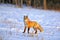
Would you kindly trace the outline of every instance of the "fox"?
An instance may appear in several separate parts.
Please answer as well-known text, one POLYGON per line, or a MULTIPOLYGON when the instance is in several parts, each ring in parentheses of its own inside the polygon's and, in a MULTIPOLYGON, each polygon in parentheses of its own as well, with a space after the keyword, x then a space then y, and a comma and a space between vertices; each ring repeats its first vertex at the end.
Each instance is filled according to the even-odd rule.
POLYGON ((25 33, 27 27, 28 29, 28 34, 31 27, 32 28, 33 28, 35 32, 36 35, 38 29, 40 32, 44 32, 44 29, 40 26, 42 25, 39 25, 36 21, 32 21, 27 17, 29 16, 24 16, 24 23, 25 27, 23 33, 25 33))

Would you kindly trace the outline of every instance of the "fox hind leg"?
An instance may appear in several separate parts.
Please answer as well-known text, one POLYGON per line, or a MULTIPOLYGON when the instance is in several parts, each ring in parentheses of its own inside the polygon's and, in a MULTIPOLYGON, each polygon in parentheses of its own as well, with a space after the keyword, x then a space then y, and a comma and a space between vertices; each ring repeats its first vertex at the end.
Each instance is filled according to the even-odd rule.
POLYGON ((35 33, 36 34, 37 33, 37 29, 35 28, 34 27, 35 33))
POLYGON ((35 35, 37 33, 37 29, 35 29, 35 35))

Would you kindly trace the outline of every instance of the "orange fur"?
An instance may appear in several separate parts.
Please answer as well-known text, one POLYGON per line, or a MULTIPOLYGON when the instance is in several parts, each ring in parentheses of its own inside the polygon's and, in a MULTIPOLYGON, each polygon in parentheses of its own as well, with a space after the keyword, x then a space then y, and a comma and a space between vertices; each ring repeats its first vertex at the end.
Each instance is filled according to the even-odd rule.
MULTIPOLYGON (((41 24, 40 26, 37 22, 29 20, 28 16, 24 16, 24 18, 25 28, 23 34, 25 32, 26 28, 30 28, 28 29, 33 28, 36 32, 34 33, 37 33, 37 29, 41 31, 39 32, 43 32, 44 31, 42 27, 41 28, 41 24)), ((29 29, 28 32, 29 34, 29 29)))

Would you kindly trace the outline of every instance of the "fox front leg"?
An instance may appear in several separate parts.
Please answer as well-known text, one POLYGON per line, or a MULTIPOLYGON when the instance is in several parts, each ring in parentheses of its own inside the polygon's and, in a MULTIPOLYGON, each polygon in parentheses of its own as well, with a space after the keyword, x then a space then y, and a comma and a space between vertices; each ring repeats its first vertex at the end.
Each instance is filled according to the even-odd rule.
POLYGON ((26 30, 26 25, 23 32, 24 34, 26 30))
POLYGON ((30 29, 31 28, 28 28, 28 34, 30 29))

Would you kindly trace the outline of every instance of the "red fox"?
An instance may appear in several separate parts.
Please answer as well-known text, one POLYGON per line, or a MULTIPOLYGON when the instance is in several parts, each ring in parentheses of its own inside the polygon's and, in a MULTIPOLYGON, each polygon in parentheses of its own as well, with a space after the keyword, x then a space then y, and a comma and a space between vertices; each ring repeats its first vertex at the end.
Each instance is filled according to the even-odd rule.
POLYGON ((23 34, 24 33, 25 33, 27 27, 28 29, 28 34, 31 27, 32 28, 35 30, 35 35, 37 33, 37 29, 41 31, 39 32, 43 32, 44 31, 42 27, 41 28, 41 24, 40 26, 37 22, 34 21, 32 21, 27 17, 29 16, 24 16, 24 24, 25 26, 23 34))

